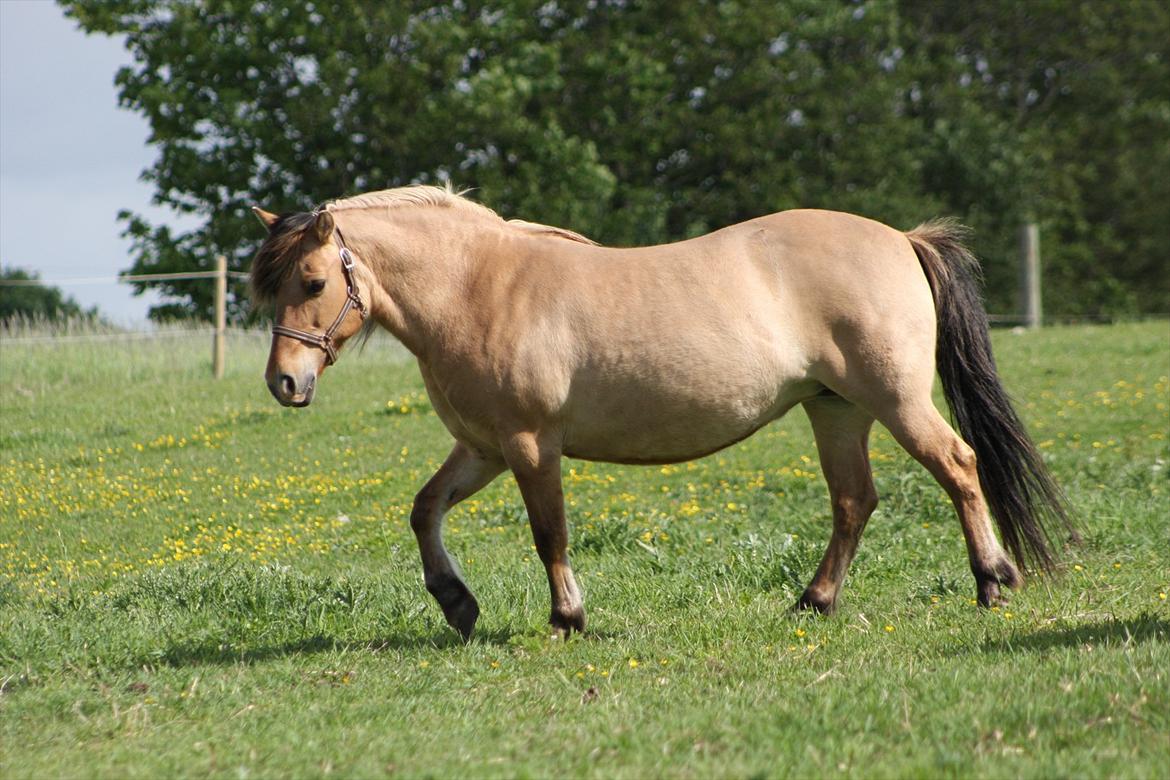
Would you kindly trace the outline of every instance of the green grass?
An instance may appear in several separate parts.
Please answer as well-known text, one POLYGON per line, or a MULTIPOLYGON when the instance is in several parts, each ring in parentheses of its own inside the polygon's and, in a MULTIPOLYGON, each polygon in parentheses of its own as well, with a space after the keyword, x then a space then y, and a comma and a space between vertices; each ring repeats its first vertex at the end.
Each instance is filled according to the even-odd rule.
POLYGON ((317 776, 508 777, 1157 776, 1170 764, 1170 501, 1167 493, 1170 326, 1158 323, 994 334, 1002 374, 1083 523, 1085 538, 1056 577, 1032 578, 1006 609, 979 610, 957 522, 942 491, 879 430, 871 442, 881 504, 866 533, 837 614, 825 619, 789 611, 828 541, 829 509, 807 423, 798 411, 746 442, 693 464, 654 469, 566 462, 574 564, 586 598, 590 632, 566 642, 549 640, 547 587, 512 479, 503 478, 450 515, 447 538, 484 610, 473 642, 460 644, 426 593, 407 519, 412 495, 444 457, 450 441, 422 394, 417 372, 399 350, 379 341, 327 372, 312 408, 278 408, 261 383, 266 338, 234 336, 225 380, 209 379, 210 339, 0 344, 0 771, 2 777, 317 776))

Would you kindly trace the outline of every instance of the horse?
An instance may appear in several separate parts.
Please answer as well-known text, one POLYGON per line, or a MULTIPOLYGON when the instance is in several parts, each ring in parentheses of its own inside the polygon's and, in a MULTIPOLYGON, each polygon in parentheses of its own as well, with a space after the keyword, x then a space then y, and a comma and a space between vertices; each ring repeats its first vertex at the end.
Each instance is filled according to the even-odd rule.
POLYGON ((582 596, 570 565, 561 473, 561 457, 628 464, 668 464, 699 458, 741 441, 799 404, 809 418, 830 497, 833 529, 823 559, 795 607, 832 612, 867 521, 878 503, 868 457, 868 436, 875 419, 936 479, 952 502, 962 528, 979 605, 995 606, 1022 583, 1021 568, 1054 565, 1053 535, 1060 526, 1074 534, 1065 500, 1019 419, 997 374, 980 296, 977 261, 964 244, 965 230, 952 220, 932 220, 905 233, 864 217, 824 210, 791 210, 756 218, 686 241, 639 248, 607 248, 567 229, 508 219, 448 188, 414 185, 333 200, 311 212, 277 214, 253 207, 269 232, 252 261, 251 294, 257 305, 274 304, 275 323, 265 378, 272 395, 284 406, 308 406, 320 377, 348 340, 368 328, 383 326, 415 356, 433 408, 455 441, 447 459, 416 495, 409 520, 421 554, 425 586, 462 638, 470 639, 481 609, 441 538, 444 515, 508 469, 516 479, 551 592, 550 624, 562 637, 586 627, 582 596), (961 437, 936 409, 931 396, 936 369, 961 437), (998 541, 991 518, 1012 555, 998 541))

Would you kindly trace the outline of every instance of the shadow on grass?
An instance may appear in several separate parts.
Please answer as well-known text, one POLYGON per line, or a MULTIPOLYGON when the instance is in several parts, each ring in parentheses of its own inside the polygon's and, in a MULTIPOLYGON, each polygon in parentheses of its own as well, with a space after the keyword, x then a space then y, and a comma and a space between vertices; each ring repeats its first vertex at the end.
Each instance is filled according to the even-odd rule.
MULTIPOLYGON (((546 634, 526 626, 518 628, 508 627, 476 631, 470 642, 466 643, 452 630, 433 635, 410 635, 374 638, 369 640, 347 640, 320 635, 268 645, 235 644, 228 642, 177 645, 163 652, 155 661, 167 666, 178 667, 201 665, 229 665, 257 663, 278 658, 302 656, 333 652, 377 654, 386 651, 460 648, 464 646, 525 647, 532 649, 551 642, 546 634)), ((570 642, 612 639, 615 635, 590 631, 584 635, 573 638, 570 642)))
POLYGON ((376 653, 388 650, 404 650, 451 647, 461 645, 461 641, 455 634, 434 637, 412 636, 373 639, 364 641, 345 640, 327 636, 314 636, 268 645, 254 645, 243 641, 194 644, 179 644, 166 650, 158 660, 163 664, 174 667, 201 665, 228 665, 257 663, 278 658, 337 652, 365 652, 376 653))
POLYGON ((1044 652, 1056 649, 1079 648, 1089 646, 1123 646, 1149 642, 1170 642, 1170 621, 1147 613, 1130 619, 1111 618, 1091 623, 1048 628, 1003 639, 985 642, 981 647, 981 651, 1012 653, 1021 651, 1044 652))

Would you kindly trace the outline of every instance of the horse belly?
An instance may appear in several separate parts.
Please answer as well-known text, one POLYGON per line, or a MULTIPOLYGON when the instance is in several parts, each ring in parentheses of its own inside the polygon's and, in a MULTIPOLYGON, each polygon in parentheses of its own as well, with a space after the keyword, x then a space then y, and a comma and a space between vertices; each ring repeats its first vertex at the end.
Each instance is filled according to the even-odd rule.
POLYGON ((709 367, 694 367, 707 375, 703 379, 671 383, 647 382, 633 376, 575 386, 565 425, 564 454, 587 460, 634 463, 664 463, 686 461, 717 451, 745 438, 770 421, 781 416, 796 403, 817 393, 819 384, 795 378, 739 376, 708 372, 709 367))

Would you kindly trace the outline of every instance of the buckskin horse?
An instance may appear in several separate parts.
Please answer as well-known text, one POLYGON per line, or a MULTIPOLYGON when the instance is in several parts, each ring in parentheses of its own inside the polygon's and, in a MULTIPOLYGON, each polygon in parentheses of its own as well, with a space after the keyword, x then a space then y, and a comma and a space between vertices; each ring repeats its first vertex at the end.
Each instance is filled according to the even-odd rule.
POLYGON ((800 403, 811 423, 832 506, 832 534, 823 559, 796 606, 825 612, 833 609, 863 529, 877 503, 866 443, 875 418, 943 486, 958 513, 980 604, 992 606, 1023 581, 1018 566, 1049 567, 1053 561, 1051 533, 1070 526, 1063 498, 1014 411, 997 375, 977 283, 978 266, 955 222, 935 220, 905 233, 859 216, 820 210, 791 210, 751 220, 687 241, 641 248, 605 248, 572 231, 502 217, 446 188, 411 186, 335 200, 311 212, 278 215, 254 208, 269 233, 253 260, 252 298, 275 306, 276 321, 265 377, 273 396, 285 406, 309 405, 321 374, 363 325, 382 325, 416 357, 433 408, 455 440, 450 455, 414 499, 410 522, 421 552, 425 583, 452 627, 469 639, 480 609, 441 539, 444 514, 510 468, 519 486, 551 592, 551 625, 563 635, 585 627, 583 601, 566 552, 568 539, 561 480, 561 456, 629 464, 665 464, 698 458, 738 442, 800 403), (930 398, 936 369, 962 439, 942 417, 930 398), (991 528, 993 516, 1010 557, 991 528))

